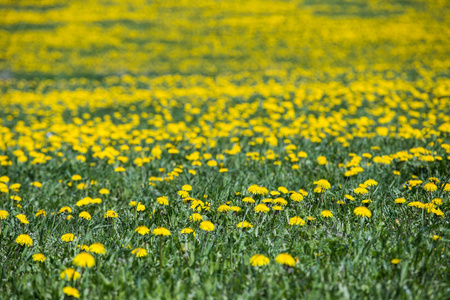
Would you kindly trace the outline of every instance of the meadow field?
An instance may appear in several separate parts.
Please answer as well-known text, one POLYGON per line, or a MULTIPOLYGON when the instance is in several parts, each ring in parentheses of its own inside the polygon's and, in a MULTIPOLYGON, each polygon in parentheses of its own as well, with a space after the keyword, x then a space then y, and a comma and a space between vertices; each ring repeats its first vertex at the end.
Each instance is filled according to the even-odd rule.
POLYGON ((443 0, 215 0, 209 1, 35 0, 0 1, 0 299, 450 299, 450 83, 450 2, 443 0))

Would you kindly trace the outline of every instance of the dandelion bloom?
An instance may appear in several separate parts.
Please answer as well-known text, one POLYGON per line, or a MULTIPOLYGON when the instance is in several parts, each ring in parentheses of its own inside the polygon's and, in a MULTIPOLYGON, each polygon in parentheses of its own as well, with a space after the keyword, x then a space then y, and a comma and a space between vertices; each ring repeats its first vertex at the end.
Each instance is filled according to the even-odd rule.
POLYGON ((104 218, 118 218, 118 214, 113 210, 109 210, 105 213, 104 218))
POLYGON ((42 183, 36 181, 34 182, 33 182, 29 185, 34 186, 39 188, 42 187, 42 183))
POLYGON ((200 223, 200 229, 204 230, 205 231, 213 231, 215 228, 214 224, 209 221, 204 221, 200 223))
POLYGON ((187 184, 182 186, 182 190, 187 191, 188 191, 188 192, 192 190, 192 186, 191 186, 187 184))
POLYGON ((406 200, 405 198, 396 198, 394 202, 398 204, 401 204, 407 201, 406 200))
POLYGON ((255 200, 253 198, 249 197, 245 197, 241 200, 244 202, 249 203, 255 203, 255 200))
POLYGON ((78 280, 76 279, 80 278, 81 274, 74 269, 72 268, 67 268, 67 269, 62 272, 61 271, 60 278, 64 280, 64 279, 69 280, 78 280))
POLYGON ((15 241, 16 243, 22 246, 31 246, 33 245, 33 241, 29 235, 25 234, 22 234, 18 236, 15 241))
POLYGON ((46 214, 45 210, 41 209, 42 210, 38 210, 35 215, 35 217, 37 217, 41 215, 44 217, 46 216, 46 214))
POLYGON ((297 202, 302 201, 304 197, 303 196, 302 194, 295 192, 296 193, 292 193, 290 196, 290 199, 297 202))
POLYGON ((58 214, 60 214, 64 212, 71 213, 72 211, 72 209, 70 207, 66 206, 62 207, 58 212, 58 214))
POLYGON ((333 217, 333 215, 331 211, 329 210, 324 210, 321 212, 321 216, 327 218, 333 217))
POLYGON ((89 212, 85 211, 81 212, 80 211, 79 217, 82 218, 86 220, 91 220, 91 214, 90 216, 89 212))
POLYGON ((80 296, 79 291, 77 289, 70 286, 67 286, 63 288, 63 293, 67 295, 67 296, 71 296, 77 298, 81 297, 80 296))
POLYGON ((240 207, 236 206, 231 206, 230 209, 235 212, 240 212, 242 209, 240 207))
POLYGON ((437 235, 433 235, 433 238, 432 236, 433 240, 438 241, 436 240, 440 240, 443 238, 441 236, 437 235))
POLYGON ((280 253, 275 259, 276 262, 280 264, 289 266, 294 267, 295 265, 295 261, 293 257, 290 254, 286 253, 280 253))
POLYGON ((169 203, 169 202, 166 196, 161 196, 163 197, 158 197, 157 199, 157 203, 161 205, 168 205, 169 203))
POLYGON ((354 193, 357 194, 362 194, 360 195, 368 194, 368 190, 366 188, 362 187, 357 187, 359 188, 354 189, 354 193))
POLYGON ((315 219, 315 218, 311 216, 307 216, 306 219, 309 221, 314 221, 315 219))
POLYGON ((287 188, 283 186, 279 186, 277 190, 281 193, 286 194, 289 192, 287 188))
POLYGON ((327 163, 327 158, 324 156, 319 156, 317 159, 317 160, 320 166, 321 165, 326 165, 327 163))
POLYGON ((362 217, 366 217, 370 218, 372 215, 372 214, 369 209, 363 206, 361 206, 354 209, 354 214, 362 217))
POLYGON ((82 199, 78 201, 77 200, 76 206, 80 207, 83 206, 90 204, 92 199, 90 198, 92 197, 86 197, 82 199))
POLYGON ((113 170, 116 172, 124 172, 127 170, 123 167, 117 167, 113 170))
POLYGON ((76 174, 74 175, 70 178, 74 181, 78 181, 82 179, 82 177, 80 175, 76 174))
POLYGON ((192 221, 199 221, 203 220, 203 216, 198 213, 194 213, 193 215, 189 217, 189 220, 192 221))
POLYGON ((261 212, 266 213, 270 211, 270 209, 264 204, 259 204, 253 209, 257 212, 261 212))
POLYGON ((272 210, 279 211, 283 210, 283 207, 278 205, 276 205, 272 207, 272 210))
POLYGON ((186 234, 193 233, 194 237, 195 235, 195 234, 194 230, 188 227, 183 229, 182 229, 180 233, 182 234, 186 234))
POLYGON ((223 212, 227 212, 231 210, 231 209, 228 205, 224 204, 222 205, 220 205, 217 210, 217 211, 222 213, 223 212))
POLYGON ((136 211, 137 209, 138 213, 140 211, 144 211, 146 209, 145 205, 144 205, 139 202, 137 205, 136 211))
POLYGON ((8 218, 9 214, 6 210, 0 210, 0 220, 4 220, 8 218))
POLYGON ((429 183, 425 184, 423 188, 425 191, 432 192, 436 191, 438 188, 436 184, 432 182, 427 182, 429 183))
POLYGON ((150 231, 148 227, 144 226, 140 226, 136 228, 135 231, 136 232, 142 235, 145 235, 149 233, 150 231))
POLYGON ((261 254, 255 254, 250 258, 249 263, 253 266, 262 266, 267 265, 270 261, 271 260, 267 257, 261 254))
POLYGON ((396 259, 392 259, 391 262, 393 264, 399 264, 401 261, 401 259, 395 258, 396 259))
POLYGON ((101 194, 105 194, 105 195, 110 193, 110 191, 108 189, 104 188, 100 190, 99 193, 101 194))
POLYGON ((371 187, 369 186, 374 186, 378 185, 378 182, 373 179, 369 179, 368 181, 367 179, 364 183, 365 185, 371 187))
POLYGON ((434 198, 432 201, 433 204, 437 205, 441 205, 443 204, 443 200, 440 198, 434 198))
POLYGON ((412 202, 411 202, 407 205, 410 206, 418 208, 424 208, 425 204, 419 201, 414 201, 412 202))
POLYGON ((104 245, 100 243, 94 243, 89 246, 89 250, 87 251, 97 254, 105 254, 106 252, 104 245))
POLYGON ((72 233, 66 233, 68 234, 64 234, 61 238, 62 241, 66 242, 70 242, 74 240, 75 238, 76 240, 76 236, 72 233))
POLYGON ((41 253, 37 253, 37 254, 32 255, 32 259, 35 261, 44 262, 45 259, 46 261, 46 257, 41 253))
POLYGON ((19 219, 20 222, 24 224, 29 224, 29 220, 28 222, 26 215, 22 214, 19 214, 15 216, 17 217, 15 218, 19 219))
POLYGON ((73 260, 73 264, 77 266, 83 267, 87 267, 89 268, 94 266, 95 264, 95 259, 90 253, 84 252, 80 252, 73 260))
POLYGON ((298 225, 302 226, 306 224, 306 223, 301 217, 295 216, 291 218, 290 217, 289 224, 289 225, 293 226, 294 225, 298 225))
POLYGON ((161 227, 153 229, 152 234, 160 236, 167 236, 171 235, 171 232, 167 229, 163 227, 161 227))
POLYGON ((327 190, 331 188, 331 184, 327 181, 329 180, 324 179, 320 179, 320 180, 312 182, 315 184, 323 190, 327 190))
POLYGON ((143 248, 138 247, 138 248, 133 249, 131 253, 135 255, 137 258, 138 256, 138 258, 147 256, 147 250, 143 248))
POLYGON ((252 224, 246 221, 242 222, 239 222, 237 225, 238 228, 252 228, 253 226, 252 224))

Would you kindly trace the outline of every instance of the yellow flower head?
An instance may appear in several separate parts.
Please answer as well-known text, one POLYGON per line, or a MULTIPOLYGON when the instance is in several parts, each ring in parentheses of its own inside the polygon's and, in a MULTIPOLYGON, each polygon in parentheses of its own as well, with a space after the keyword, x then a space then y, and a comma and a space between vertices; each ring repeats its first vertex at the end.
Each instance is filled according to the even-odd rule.
POLYGON ((29 235, 25 234, 22 234, 18 236, 15 241, 16 243, 22 246, 28 246, 28 247, 33 245, 33 241, 29 235))
POLYGON ((261 254, 254 254, 250 259, 249 263, 253 266, 258 267, 266 265, 270 262, 270 259, 267 257, 261 254))
POLYGON ((90 216, 89 212, 85 211, 81 212, 80 211, 79 217, 82 218, 86 220, 91 220, 91 214, 90 216))
POLYGON ((17 217, 15 218, 19 219, 20 222, 24 224, 29 224, 29 220, 28 222, 26 215, 22 214, 19 214, 15 216, 17 217))
POLYGON ((290 217, 289 224, 289 225, 293 226, 294 225, 298 225, 302 226, 306 224, 306 223, 301 217, 295 216, 291 218, 290 217))
POLYGON ((67 286, 63 288, 63 293, 67 295, 67 296, 71 296, 75 298, 79 298, 80 296, 79 291, 77 289, 70 286, 67 286))
POLYGON ((118 214, 113 210, 109 210, 104 214, 104 218, 118 218, 118 214))
POLYGON ((215 228, 214 224, 209 221, 204 221, 200 223, 200 229, 204 230, 205 231, 213 231, 215 228))
POLYGON ((80 252, 73 260, 73 264, 77 266, 83 267, 87 267, 89 268, 94 266, 95 264, 95 259, 90 253, 84 252, 80 252))
POLYGON ((149 233, 150 231, 148 227, 144 226, 140 226, 136 228, 135 231, 136 232, 142 235, 145 235, 149 233))
POLYGON ((333 215, 331 211, 329 210, 324 210, 321 212, 321 216, 325 218, 329 218, 334 216, 333 215))
POLYGON ((131 252, 133 254, 137 257, 139 258, 147 256, 148 254, 146 249, 138 247, 138 248, 133 249, 131 252))
POLYGON ((275 259, 276 262, 280 264, 285 265, 292 267, 294 267, 296 262, 295 261, 293 257, 290 254, 286 253, 280 253, 275 259))
POLYGON ((8 218, 9 214, 6 210, 0 210, 0 220, 4 220, 8 218))
POLYGON ((105 254, 106 252, 104 245, 100 243, 94 243, 89 246, 89 250, 87 251, 97 254, 105 254))
POLYGON ((74 240, 75 238, 76 240, 76 236, 72 233, 66 233, 68 234, 64 234, 61 238, 62 241, 66 242, 70 242, 74 240))
POLYGON ((270 210, 266 205, 261 203, 262 204, 259 204, 254 208, 255 212, 261 212, 266 213, 270 211, 270 210))
POLYGON ((365 217, 371 218, 372 214, 369 209, 363 206, 361 206, 354 209, 354 214, 358 216, 365 217))
POLYGON ((47 259, 46 258, 42 253, 39 253, 32 255, 32 259, 35 261, 41 262, 45 262, 43 261, 47 259))
POLYGON ((252 224, 246 221, 242 222, 239 222, 237 225, 238 228, 252 228, 253 226, 252 224))
POLYGON ((171 235, 171 232, 167 229, 163 227, 159 227, 154 229, 153 228, 152 234, 159 236, 167 236, 171 235))
POLYGON ((74 269, 72 268, 67 268, 67 269, 62 272, 61 271, 60 277, 61 279, 66 280, 78 280, 76 279, 80 278, 81 274, 74 269))

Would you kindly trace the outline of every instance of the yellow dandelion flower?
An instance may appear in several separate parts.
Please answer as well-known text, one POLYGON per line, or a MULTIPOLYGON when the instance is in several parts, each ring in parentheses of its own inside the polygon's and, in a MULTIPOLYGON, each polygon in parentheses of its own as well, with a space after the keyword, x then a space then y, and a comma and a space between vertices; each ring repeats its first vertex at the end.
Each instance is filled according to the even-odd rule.
POLYGON ((192 214, 189 218, 190 221, 194 221, 194 222, 198 221, 202 221, 203 220, 203 216, 198 213, 193 213, 195 214, 192 214))
POLYGON ((182 186, 182 190, 187 191, 188 192, 192 190, 192 186, 187 184, 182 186))
POLYGON ((72 209, 70 207, 66 206, 62 207, 58 212, 58 214, 65 213, 63 212, 71 213, 72 211, 72 209))
POLYGON ((266 265, 270 262, 270 259, 267 257, 261 254, 256 254, 252 256, 249 261, 250 264, 255 267, 258 267, 266 265))
POLYGON ((4 220, 8 218, 9 214, 6 210, 0 210, 0 220, 4 220))
POLYGON ((97 254, 105 254, 106 252, 104 245, 100 243, 94 243, 89 246, 89 250, 87 251, 97 254))
POLYGON ((20 222, 24 224, 29 224, 29 220, 28 222, 26 215, 22 214, 19 214, 15 216, 17 217, 15 218, 19 219, 20 222))
POLYGON ((246 221, 242 222, 239 222, 237 225, 238 228, 252 228, 253 226, 252 224, 246 221))
POLYGON ((329 210, 324 210, 321 212, 321 216, 325 218, 329 218, 334 216, 333 215, 331 211, 329 210))
POLYGON ((25 234, 22 234, 18 236, 15 241, 16 243, 22 246, 28 246, 28 247, 33 245, 33 241, 29 235, 25 234))
POLYGON ((62 272, 61 271, 60 278, 63 280, 77 280, 79 277, 80 279, 81 274, 74 269, 72 268, 67 268, 67 269, 62 272))
POLYGON ((437 241, 442 239, 442 237, 438 235, 433 235, 433 238, 432 236, 433 240, 437 241))
POLYGON ((287 253, 280 253, 275 259, 276 262, 280 264, 292 267, 294 267, 296 262, 295 263, 295 259, 289 254, 287 253))
POLYGON ((61 238, 62 241, 66 242, 70 242, 77 238, 73 233, 66 233, 68 234, 64 234, 61 238))
POLYGON ((220 205, 217 210, 217 212, 223 213, 221 212, 227 212, 231 210, 231 209, 228 205, 224 204, 222 205, 220 205))
POLYGON ((74 181, 78 181, 82 179, 82 177, 80 175, 76 174, 74 175, 70 178, 74 181))
POLYGON ((215 228, 214 224, 209 221, 202 221, 200 224, 200 229, 204 230, 205 231, 213 231, 215 228))
POLYGON ((43 261, 47 259, 46 258, 42 253, 39 253, 32 255, 32 259, 35 261, 41 262, 45 262, 43 261))
POLYGON ((302 226, 306 224, 306 223, 301 217, 295 216, 291 218, 290 217, 289 224, 289 225, 293 226, 294 225, 298 225, 302 226))
POLYGON ((393 201, 398 204, 402 204, 402 203, 406 202, 406 199, 404 198, 397 198, 393 201))
POLYGON ((249 197, 245 197, 241 200, 244 202, 249 203, 255 203, 255 200, 253 198, 249 197))
POLYGON ((137 257, 139 258, 147 256, 148 254, 146 249, 138 247, 138 248, 133 249, 131 252, 133 254, 137 257))
POLYGON ((171 232, 167 229, 163 227, 159 227, 154 229, 153 228, 152 234, 159 236, 167 236, 171 235, 171 232))
POLYGON ((302 201, 304 197, 303 196, 302 194, 295 192, 296 193, 292 193, 290 196, 290 199, 297 202, 302 201))
POLYGON ((395 258, 396 259, 392 259, 391 262, 393 264, 399 264, 401 261, 401 259, 395 258))
POLYGON ((79 298, 80 296, 79 291, 77 289, 70 286, 67 286, 63 288, 63 293, 67 295, 67 296, 71 296, 75 298, 79 298))
POLYGON ((73 260, 73 264, 77 266, 83 267, 87 267, 89 268, 94 266, 95 264, 95 259, 90 253, 84 252, 82 252, 75 256, 75 257, 73 260))
POLYGON ((99 193, 105 195, 110 194, 110 191, 108 189, 104 188, 100 190, 99 193))
POLYGON ((183 229, 179 232, 182 234, 186 234, 193 233, 194 237, 195 235, 195 234, 194 230, 188 227, 183 229))
POLYGON ((425 184, 423 188, 425 191, 432 192, 436 191, 438 188, 436 184, 432 182, 429 182, 425 184))
POLYGON ((259 204, 254 208, 255 212, 259 212, 266 213, 270 211, 270 209, 264 204, 259 204))
POLYGON ((89 212, 85 211, 81 212, 80 211, 79 217, 86 220, 91 220, 91 214, 90 216, 89 212))
POLYGON ((118 218, 118 214, 113 210, 109 210, 104 214, 104 218, 118 218))
POLYGON ((373 186, 377 186, 378 184, 378 182, 373 179, 369 179, 368 181, 367 179, 364 183, 365 185, 370 187, 373 186))
POLYGON ((354 214, 358 216, 365 217, 371 218, 372 214, 369 209, 363 206, 361 206, 354 209, 354 214))
POLYGON ((144 226, 138 226, 135 230, 135 232, 140 233, 138 234, 144 235, 149 234, 150 231, 148 227, 144 226))
POLYGON ((41 216, 41 214, 44 218, 46 215, 46 214, 45 210, 41 209, 42 210, 38 210, 35 215, 35 217, 41 216))

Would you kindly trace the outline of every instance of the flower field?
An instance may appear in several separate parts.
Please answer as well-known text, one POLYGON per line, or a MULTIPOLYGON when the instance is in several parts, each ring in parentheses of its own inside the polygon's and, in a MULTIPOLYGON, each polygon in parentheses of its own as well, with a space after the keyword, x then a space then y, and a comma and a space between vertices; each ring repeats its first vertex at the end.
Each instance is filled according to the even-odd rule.
POLYGON ((448 1, 312 0, 185 1, 61 0, 0 1, 0 218, 0 299, 386 299, 448 299, 450 291, 450 224, 450 22, 448 1))

